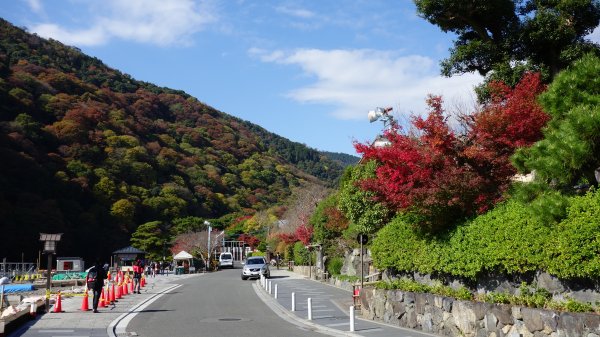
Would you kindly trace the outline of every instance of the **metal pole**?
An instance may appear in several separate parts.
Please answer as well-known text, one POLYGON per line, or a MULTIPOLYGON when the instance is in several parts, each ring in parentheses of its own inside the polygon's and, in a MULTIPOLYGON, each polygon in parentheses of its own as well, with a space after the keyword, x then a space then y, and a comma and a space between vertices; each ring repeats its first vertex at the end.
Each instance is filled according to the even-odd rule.
POLYGON ((309 255, 308 253, 309 257, 309 279, 312 279, 312 255, 309 247, 309 255))
POLYGON ((307 305, 308 303, 308 320, 312 320, 312 298, 308 298, 307 305))
POLYGON ((50 301, 51 281, 51 277, 52 257, 52 253, 48 252, 47 271, 46 290, 45 307, 47 314, 50 310, 50 301))
POLYGON ((361 292, 364 284, 364 270, 363 253, 363 246, 362 239, 361 237, 361 242, 360 246, 361 252, 360 251, 361 265, 361 292))
POLYGON ((278 286, 279 285, 275 284, 274 291, 274 298, 277 299, 278 297, 278 286))
POLYGON ((211 254, 211 237, 210 239, 212 228, 209 224, 208 226, 208 259, 207 266, 208 264, 208 269, 210 270, 211 254))

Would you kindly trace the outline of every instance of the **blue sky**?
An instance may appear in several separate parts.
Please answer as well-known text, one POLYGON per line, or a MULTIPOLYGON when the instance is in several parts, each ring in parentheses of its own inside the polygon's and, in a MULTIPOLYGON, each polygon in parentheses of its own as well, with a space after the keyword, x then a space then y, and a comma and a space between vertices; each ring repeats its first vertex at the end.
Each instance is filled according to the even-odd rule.
POLYGON ((260 0, 89 0, 15 0, 5 2, 0 9, 0 17, 43 37, 49 37, 79 48, 86 54, 97 57, 110 66, 141 80, 184 91, 219 110, 257 124, 277 134, 320 150, 355 154, 352 141, 372 141, 382 129, 382 123, 368 123, 367 112, 378 106, 393 106, 395 116, 402 120, 412 113, 423 113, 427 93, 442 94, 447 102, 454 106, 473 104, 472 88, 482 80, 473 73, 446 79, 439 75, 439 61, 447 56, 453 38, 417 16, 413 1, 347 0, 278 1, 260 0))

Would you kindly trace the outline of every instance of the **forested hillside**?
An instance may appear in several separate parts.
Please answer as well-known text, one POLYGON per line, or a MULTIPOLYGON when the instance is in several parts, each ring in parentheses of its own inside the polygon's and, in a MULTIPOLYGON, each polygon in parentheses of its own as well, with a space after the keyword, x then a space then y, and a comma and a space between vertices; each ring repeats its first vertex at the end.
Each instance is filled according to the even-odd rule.
POLYGON ((73 255, 88 258, 98 255, 108 256, 111 251, 129 244, 130 236, 139 225, 151 221, 161 221, 161 231, 166 235, 177 220, 190 216, 209 219, 233 213, 248 214, 283 202, 290 194, 291 188, 308 181, 331 186, 340 177, 344 164, 322 153, 269 132, 261 127, 220 112, 183 92, 138 81, 71 47, 30 34, 0 19, 0 235, 0 256, 18 260, 24 252, 26 260, 34 261, 42 244, 38 243, 39 232, 65 233, 59 245, 59 255, 73 255))

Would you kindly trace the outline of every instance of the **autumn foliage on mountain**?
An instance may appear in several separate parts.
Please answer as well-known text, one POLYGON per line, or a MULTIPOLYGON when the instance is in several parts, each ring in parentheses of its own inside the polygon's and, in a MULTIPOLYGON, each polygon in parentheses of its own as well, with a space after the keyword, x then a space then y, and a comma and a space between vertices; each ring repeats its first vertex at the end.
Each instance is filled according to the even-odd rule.
POLYGON ((128 245, 130 236, 142 224, 156 221, 160 238, 167 240, 178 234, 173 224, 186 217, 217 218, 229 213, 250 214, 282 202, 289 196, 293 187, 309 182, 324 185, 333 185, 341 173, 344 165, 322 153, 269 132, 258 126, 218 111, 183 92, 138 81, 71 47, 30 34, 0 19, 0 226, 3 238, 12 238, 2 244, 2 256, 20 258, 23 251, 27 261, 37 258, 39 232, 64 233, 60 254, 87 257, 94 255, 108 256, 112 251, 128 245))
POLYGON ((376 199, 392 209, 416 215, 421 226, 429 230, 437 231, 464 217, 484 212, 501 199, 516 171, 512 165, 509 158, 517 148, 530 145, 542 137, 541 129, 550 118, 536 102, 536 97, 546 87, 541 83, 539 74, 529 73, 513 89, 501 83, 491 83, 492 100, 479 111, 463 119, 464 133, 459 135, 452 129, 444 113, 441 96, 430 96, 427 101, 430 110, 426 117, 413 117, 411 130, 407 132, 396 126, 384 134, 392 145, 378 148, 371 144, 356 144, 356 150, 364 155, 363 160, 375 160, 378 164, 375 178, 361 181, 361 187, 376 193, 376 199))

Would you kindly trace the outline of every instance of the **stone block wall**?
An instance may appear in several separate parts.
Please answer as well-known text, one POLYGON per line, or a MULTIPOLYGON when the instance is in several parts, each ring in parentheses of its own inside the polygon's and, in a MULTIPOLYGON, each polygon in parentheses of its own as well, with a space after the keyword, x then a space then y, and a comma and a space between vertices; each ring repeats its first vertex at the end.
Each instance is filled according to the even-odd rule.
POLYGON ((495 304, 458 300, 451 298, 430 294, 406 292, 395 290, 383 290, 371 288, 365 288, 361 293, 362 308, 361 313, 364 318, 381 321, 390 324, 445 336, 486 337, 600 337, 600 315, 589 313, 568 313, 499 304, 495 304))

